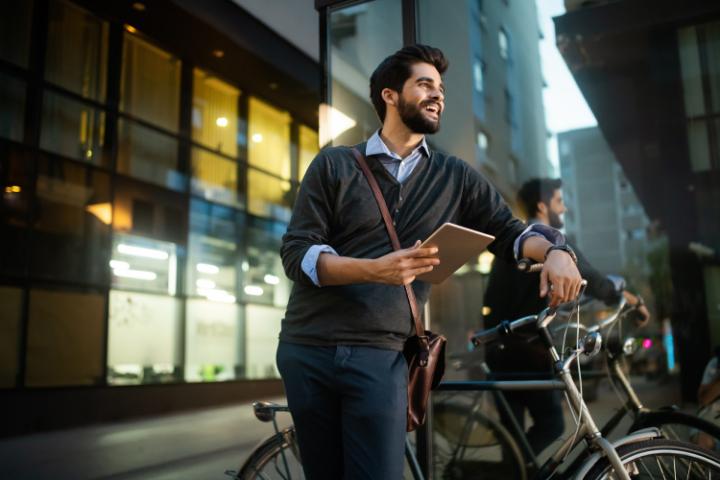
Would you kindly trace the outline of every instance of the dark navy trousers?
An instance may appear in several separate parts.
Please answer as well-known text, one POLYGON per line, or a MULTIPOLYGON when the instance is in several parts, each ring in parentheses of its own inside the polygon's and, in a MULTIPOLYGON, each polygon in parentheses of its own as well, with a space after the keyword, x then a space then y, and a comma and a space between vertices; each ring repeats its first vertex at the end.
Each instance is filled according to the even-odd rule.
POLYGON ((404 467, 404 445, 406 433, 407 386, 407 364, 401 352, 362 346, 335 346, 331 347, 311 346, 280 342, 277 353, 277 364, 283 380, 290 410, 295 424, 304 471, 308 480, 402 480, 404 467))

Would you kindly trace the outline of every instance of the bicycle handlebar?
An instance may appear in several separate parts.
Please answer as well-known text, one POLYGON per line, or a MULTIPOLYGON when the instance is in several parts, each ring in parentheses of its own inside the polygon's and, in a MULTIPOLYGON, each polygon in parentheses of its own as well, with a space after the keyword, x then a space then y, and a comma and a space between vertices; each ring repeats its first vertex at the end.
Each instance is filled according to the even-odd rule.
POLYGON ((502 336, 510 334, 516 330, 530 324, 534 324, 538 322, 539 315, 532 315, 512 321, 503 321, 496 326, 489 329, 478 332, 471 339, 471 341, 476 347, 496 340, 502 336))

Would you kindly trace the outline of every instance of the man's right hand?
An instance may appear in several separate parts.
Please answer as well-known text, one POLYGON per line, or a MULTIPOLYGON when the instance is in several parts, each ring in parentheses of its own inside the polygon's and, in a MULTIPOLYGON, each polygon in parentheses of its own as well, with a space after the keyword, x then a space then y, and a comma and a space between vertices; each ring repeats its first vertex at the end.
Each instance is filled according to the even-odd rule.
POLYGON ((372 270, 374 277, 374 282, 393 285, 406 285, 412 283, 418 275, 432 271, 435 265, 439 265, 440 261, 437 257, 438 247, 420 248, 421 242, 418 240, 413 247, 392 252, 376 259, 372 260, 372 270))

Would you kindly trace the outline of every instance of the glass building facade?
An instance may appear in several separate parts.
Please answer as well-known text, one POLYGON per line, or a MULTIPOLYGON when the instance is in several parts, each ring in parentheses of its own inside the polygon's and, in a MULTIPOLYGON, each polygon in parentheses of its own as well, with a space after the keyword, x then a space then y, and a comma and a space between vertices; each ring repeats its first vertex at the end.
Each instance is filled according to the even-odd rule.
MULTIPOLYGON (((0 20, 0 180, 3 195, 0 207, 0 389, 30 392, 37 387, 117 387, 163 383, 186 384, 208 382, 278 379, 274 360, 279 328, 290 287, 279 260, 279 248, 299 181, 318 148, 317 113, 318 83, 303 84, 304 101, 296 100, 299 82, 264 58, 258 58, 171 1, 109 5, 61 0, 9 2, 0 20), (181 38, 193 30, 202 41, 181 38)), ((318 74, 318 66, 297 51, 308 77, 318 74)))

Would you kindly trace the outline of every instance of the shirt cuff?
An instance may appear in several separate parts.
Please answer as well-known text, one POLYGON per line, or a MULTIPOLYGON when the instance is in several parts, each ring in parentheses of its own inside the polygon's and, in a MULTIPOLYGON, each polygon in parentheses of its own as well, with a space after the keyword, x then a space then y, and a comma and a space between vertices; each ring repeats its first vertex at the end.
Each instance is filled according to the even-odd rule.
POLYGON ((317 272, 317 263, 321 253, 330 253, 336 255, 338 255, 336 251, 331 247, 327 245, 312 245, 307 251, 301 263, 301 267, 303 271, 312 281, 316 286, 321 287, 317 272))
POLYGON ((607 275, 607 277, 613 284, 615 288, 616 293, 620 293, 625 289, 626 285, 625 279, 622 277, 618 275, 610 274, 611 275, 607 275))
POLYGON ((529 226, 517 237, 514 243, 514 252, 516 260, 520 260, 521 258, 522 247, 525 240, 534 236, 539 236, 544 238, 554 245, 564 245, 566 242, 566 238, 559 230, 544 224, 537 223, 529 226))

